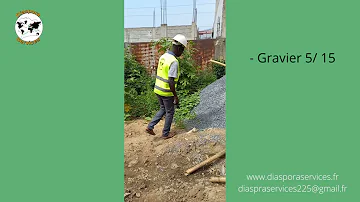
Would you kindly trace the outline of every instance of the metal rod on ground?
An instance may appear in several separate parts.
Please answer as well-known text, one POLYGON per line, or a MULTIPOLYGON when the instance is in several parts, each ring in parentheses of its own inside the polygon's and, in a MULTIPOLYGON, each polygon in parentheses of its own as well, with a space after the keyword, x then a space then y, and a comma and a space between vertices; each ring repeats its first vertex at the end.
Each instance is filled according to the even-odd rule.
POLYGON ((218 183, 226 183, 226 178, 224 177, 211 177, 209 181, 211 182, 218 183))
POLYGON ((224 150, 218 153, 204 161, 189 169, 185 172, 186 177, 187 176, 192 173, 199 169, 200 168, 210 163, 224 155, 225 155, 226 151, 225 148, 224 150))
POLYGON ((213 60, 211 60, 209 61, 223 66, 226 67, 226 65, 220 62, 213 60))

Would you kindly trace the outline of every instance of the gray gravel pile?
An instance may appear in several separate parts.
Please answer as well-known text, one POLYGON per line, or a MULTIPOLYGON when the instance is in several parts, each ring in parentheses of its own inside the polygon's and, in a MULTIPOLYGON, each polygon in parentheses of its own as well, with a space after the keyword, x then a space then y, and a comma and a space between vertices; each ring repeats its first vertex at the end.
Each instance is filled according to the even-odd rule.
POLYGON ((199 129, 216 128, 225 128, 225 119, 226 119, 225 115, 226 89, 226 75, 209 85, 201 91, 200 96, 200 103, 193 110, 196 114, 196 119, 186 121, 185 124, 188 129, 195 128, 199 129))

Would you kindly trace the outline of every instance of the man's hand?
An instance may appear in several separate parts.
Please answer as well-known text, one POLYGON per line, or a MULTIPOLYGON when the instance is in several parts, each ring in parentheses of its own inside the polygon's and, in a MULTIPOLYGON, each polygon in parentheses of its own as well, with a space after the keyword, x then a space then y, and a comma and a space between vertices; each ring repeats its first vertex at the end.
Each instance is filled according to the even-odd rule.
POLYGON ((177 96, 174 96, 174 104, 177 105, 179 104, 179 100, 177 96))
POLYGON ((174 96, 174 103, 176 106, 179 102, 177 94, 175 88, 175 83, 174 79, 176 78, 170 77, 169 78, 169 85, 170 89, 174 96))

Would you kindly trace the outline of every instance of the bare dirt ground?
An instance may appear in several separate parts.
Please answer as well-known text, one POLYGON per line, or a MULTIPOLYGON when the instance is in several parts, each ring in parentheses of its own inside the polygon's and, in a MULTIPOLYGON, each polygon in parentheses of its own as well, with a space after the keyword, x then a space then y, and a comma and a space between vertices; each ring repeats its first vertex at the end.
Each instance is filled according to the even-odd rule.
POLYGON ((220 158, 211 164, 198 170, 194 173, 188 176, 184 175, 185 171, 190 168, 224 149, 225 149, 225 129, 209 129, 201 131, 187 133, 187 131, 176 129, 178 135, 172 138, 165 140, 160 138, 163 125, 163 120, 158 124, 155 129, 156 136, 151 136, 144 132, 148 122, 144 120, 136 120, 125 123, 125 143, 124 147, 125 157, 125 202, 168 202, 172 201, 177 202, 196 202, 200 201, 219 202, 225 201, 225 184, 213 183, 209 182, 210 177, 226 176, 225 163, 225 157, 220 158))

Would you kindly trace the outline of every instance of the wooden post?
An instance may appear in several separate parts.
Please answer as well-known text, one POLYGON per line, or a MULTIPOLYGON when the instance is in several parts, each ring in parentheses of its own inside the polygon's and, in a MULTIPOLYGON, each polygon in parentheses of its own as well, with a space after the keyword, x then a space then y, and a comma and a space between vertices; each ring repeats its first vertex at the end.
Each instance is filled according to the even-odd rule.
POLYGON ((224 177, 211 177, 209 181, 211 182, 218 183, 226 183, 226 178, 224 177))
POLYGON ((209 61, 223 66, 226 67, 226 64, 224 64, 220 62, 213 60, 211 60, 209 61))
POLYGON ((224 150, 218 153, 204 161, 189 169, 185 172, 186 177, 187 176, 192 173, 199 169, 200 168, 210 163, 224 155, 225 155, 226 151, 225 148, 224 150))

